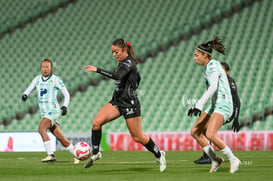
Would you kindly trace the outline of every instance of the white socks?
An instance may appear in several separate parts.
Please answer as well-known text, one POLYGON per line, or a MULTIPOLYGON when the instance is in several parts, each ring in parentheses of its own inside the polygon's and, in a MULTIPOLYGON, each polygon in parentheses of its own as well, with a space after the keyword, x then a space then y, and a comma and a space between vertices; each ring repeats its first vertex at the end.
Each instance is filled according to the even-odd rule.
MULTIPOLYGON (((203 148, 204 152, 213 160, 215 160, 217 156, 215 152, 215 151, 211 145, 209 145, 204 147, 203 148)), ((225 148, 220 151, 228 158, 228 160, 232 160, 236 158, 228 146, 225 147, 225 148)))
POLYGON ((49 141, 45 141, 44 144, 44 146, 48 155, 50 155, 54 154, 51 143, 50 139, 49 141))
POLYGON ((70 144, 67 148, 66 146, 66 150, 68 150, 74 157, 73 148, 74 147, 71 142, 70 144))
POLYGON ((232 160, 236 158, 228 146, 225 147, 225 148, 221 150, 224 155, 229 159, 227 160, 232 160))
POLYGON ((212 160, 216 160, 217 156, 215 152, 215 151, 211 145, 209 145, 204 147, 203 146, 203 150, 212 160))

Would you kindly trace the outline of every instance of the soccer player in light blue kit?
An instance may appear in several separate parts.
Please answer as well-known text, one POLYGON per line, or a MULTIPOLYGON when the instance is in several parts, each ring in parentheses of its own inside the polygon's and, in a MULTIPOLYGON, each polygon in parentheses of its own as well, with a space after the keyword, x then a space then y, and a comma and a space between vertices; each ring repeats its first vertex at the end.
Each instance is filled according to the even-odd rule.
MULTIPOLYGON (((41 114, 42 118, 39 125, 38 131, 42 138, 46 150, 48 155, 48 156, 40 161, 45 162, 53 162, 57 160, 54 154, 50 139, 47 133, 48 128, 52 133, 74 157, 73 151, 73 146, 67 138, 65 138, 60 128, 58 120, 61 113, 62 116, 66 115, 70 97, 69 93, 66 88, 62 80, 57 76, 52 73, 53 66, 52 61, 48 59, 44 59, 41 64, 41 70, 42 74, 35 77, 32 82, 23 94, 22 99, 24 101, 26 101, 29 94, 36 88, 37 90, 38 101, 41 114), (57 95, 59 89, 64 96, 64 102, 62 107, 60 108, 59 104, 57 100, 57 95)), ((74 158, 74 164, 78 164, 80 161, 74 158)))
POLYGON ((204 152, 209 156, 212 161, 212 166, 209 172, 216 172, 220 166, 224 161, 223 157, 218 156, 211 145, 210 146, 209 140, 222 151, 223 154, 229 159, 230 163, 230 173, 234 173, 238 171, 240 163, 240 160, 235 156, 227 145, 217 136, 217 132, 221 127, 225 123, 229 121, 232 115, 233 111, 233 105, 231 92, 229 82, 225 72, 221 64, 216 60, 211 57, 213 49, 225 55, 225 48, 221 40, 216 36, 215 39, 206 43, 198 45, 195 51, 195 60, 198 65, 203 65, 205 68, 204 74, 207 87, 207 89, 201 98, 197 102, 193 108, 188 111, 188 115, 200 116, 191 131, 192 135, 201 146, 204 152), (210 105, 201 115, 201 111, 209 98, 213 99, 210 105), (206 136, 203 134, 206 130, 206 136))

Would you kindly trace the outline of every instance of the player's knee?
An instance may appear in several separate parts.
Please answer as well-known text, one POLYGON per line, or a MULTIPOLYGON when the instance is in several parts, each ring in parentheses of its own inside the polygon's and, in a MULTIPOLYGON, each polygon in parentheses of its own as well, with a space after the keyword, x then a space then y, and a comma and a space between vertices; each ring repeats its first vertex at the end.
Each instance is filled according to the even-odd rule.
POLYGON ((206 136, 209 140, 214 140, 215 136, 216 135, 208 132, 207 131, 206 136))
POLYGON ((101 121, 100 121, 96 119, 94 119, 92 123, 92 129, 97 130, 101 129, 102 126, 101 121))
POLYGON ((42 135, 46 133, 46 129, 39 127, 38 130, 39 134, 42 135))
POLYGON ((197 133, 195 129, 192 129, 191 131, 191 135, 193 138, 197 138, 197 133))

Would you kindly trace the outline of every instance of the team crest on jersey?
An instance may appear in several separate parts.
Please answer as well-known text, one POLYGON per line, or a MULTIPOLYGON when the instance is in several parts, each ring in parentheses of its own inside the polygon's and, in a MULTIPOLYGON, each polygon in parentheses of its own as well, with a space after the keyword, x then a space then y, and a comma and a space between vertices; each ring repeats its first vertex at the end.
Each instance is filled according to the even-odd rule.
POLYGON ((51 80, 49 84, 52 85, 53 85, 53 80, 51 80))

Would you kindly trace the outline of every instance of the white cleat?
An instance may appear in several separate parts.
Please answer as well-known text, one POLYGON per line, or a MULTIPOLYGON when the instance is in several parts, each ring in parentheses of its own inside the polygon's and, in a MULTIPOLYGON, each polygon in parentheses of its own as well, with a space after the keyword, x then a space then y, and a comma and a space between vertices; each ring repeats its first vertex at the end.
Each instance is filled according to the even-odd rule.
POLYGON ((212 164, 211 168, 209 172, 217 172, 217 171, 223 163, 224 161, 224 159, 222 157, 218 156, 217 156, 216 160, 212 160, 212 164))
POLYGON ((239 170, 239 166, 241 163, 241 161, 236 157, 235 159, 231 160, 230 161, 230 173, 235 173, 239 170))
POLYGON ((40 161, 45 162, 55 162, 56 161, 56 157, 53 155, 48 155, 48 156, 40 161))
POLYGON ((159 164, 160 168, 160 172, 164 172, 166 170, 166 166, 165 153, 164 151, 160 151, 161 155, 159 159, 158 157, 156 160, 159 164))
POLYGON ((79 164, 80 162, 80 160, 76 158, 74 158, 74 160, 73 164, 79 164))
POLYGON ((94 161, 98 160, 102 158, 102 156, 101 152, 99 152, 96 154, 91 156, 91 158, 85 163, 84 168, 88 168, 92 166, 93 166, 94 161))

